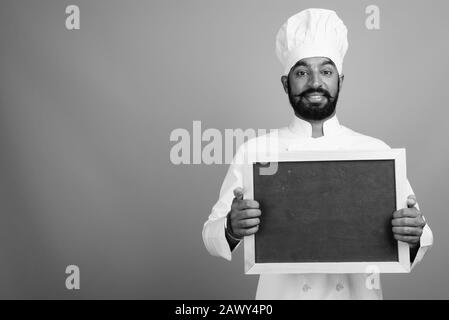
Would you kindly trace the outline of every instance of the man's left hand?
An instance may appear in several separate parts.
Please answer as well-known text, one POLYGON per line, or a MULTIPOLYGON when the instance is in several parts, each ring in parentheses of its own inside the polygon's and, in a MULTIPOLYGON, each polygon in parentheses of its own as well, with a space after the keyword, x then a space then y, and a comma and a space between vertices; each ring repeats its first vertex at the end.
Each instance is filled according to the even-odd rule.
POLYGON ((410 195, 407 199, 407 208, 401 209, 393 213, 392 225, 392 229, 395 239, 401 241, 408 243, 412 248, 416 247, 419 243, 421 234, 426 223, 420 211, 415 207, 416 203, 416 199, 414 195, 410 195))

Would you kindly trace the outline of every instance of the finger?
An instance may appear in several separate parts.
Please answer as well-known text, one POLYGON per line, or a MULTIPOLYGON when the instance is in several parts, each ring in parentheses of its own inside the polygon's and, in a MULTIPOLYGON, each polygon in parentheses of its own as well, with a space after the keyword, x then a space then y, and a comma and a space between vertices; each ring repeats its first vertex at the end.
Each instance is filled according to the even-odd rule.
POLYGON ((398 210, 393 213, 393 219, 407 217, 414 218, 418 217, 419 213, 419 212, 416 208, 412 207, 414 208, 406 208, 398 210))
POLYGON ((392 230, 394 234, 405 235, 416 236, 420 237, 422 234, 422 228, 412 227, 392 227, 392 230))
POLYGON ((422 220, 418 218, 400 218, 392 219, 392 225, 396 227, 423 227, 425 224, 422 220))
POLYGON ((397 240, 405 242, 412 244, 415 244, 419 242, 420 238, 416 236, 406 236, 402 235, 394 234, 394 238, 397 240))
POLYGON ((425 219, 423 215, 419 214, 420 215, 416 218, 417 220, 418 226, 423 227, 427 224, 426 223, 425 219))
POLYGON ((239 200, 243 199, 243 188, 239 187, 238 187, 233 190, 234 196, 235 198, 239 200))
POLYGON ((414 207, 416 204, 417 203, 415 195, 409 195, 407 199, 407 207, 410 208, 414 207))
POLYGON ((237 209, 241 210, 250 209, 257 209, 259 208, 259 204, 257 201, 249 199, 245 199, 243 200, 238 200, 237 207, 237 209))
POLYGON ((246 229, 242 229, 240 230, 241 234, 241 235, 246 236, 248 236, 254 234, 259 230, 259 226, 257 224, 257 226, 250 228, 246 229))
POLYGON ((254 218, 259 217, 261 214, 261 210, 259 209, 247 209, 239 211, 238 218, 239 220, 243 219, 254 218))
POLYGON ((260 224, 260 219, 258 218, 252 218, 250 219, 243 219, 238 221, 237 224, 239 228, 245 228, 245 229, 254 227, 260 224))

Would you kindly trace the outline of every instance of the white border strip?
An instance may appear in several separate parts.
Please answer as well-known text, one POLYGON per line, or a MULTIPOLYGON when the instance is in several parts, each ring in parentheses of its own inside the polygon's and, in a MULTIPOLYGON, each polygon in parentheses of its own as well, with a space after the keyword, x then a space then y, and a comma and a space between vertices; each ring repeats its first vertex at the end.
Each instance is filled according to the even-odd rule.
MULTIPOLYGON (((395 149, 376 151, 308 151, 280 152, 274 155, 269 155, 262 153, 251 152, 246 154, 247 161, 244 165, 243 176, 244 192, 245 190, 244 198, 249 199, 254 199, 253 180, 253 163, 258 162, 317 161, 366 160, 395 160, 396 202, 396 211, 406 207, 406 167, 405 149, 400 149, 395 149)), ((252 235, 244 238, 245 274, 300 273, 365 273, 374 266, 381 273, 403 273, 410 272, 410 264, 409 247, 407 243, 398 241, 398 261, 361 262, 291 263, 255 263, 255 237, 252 235)))

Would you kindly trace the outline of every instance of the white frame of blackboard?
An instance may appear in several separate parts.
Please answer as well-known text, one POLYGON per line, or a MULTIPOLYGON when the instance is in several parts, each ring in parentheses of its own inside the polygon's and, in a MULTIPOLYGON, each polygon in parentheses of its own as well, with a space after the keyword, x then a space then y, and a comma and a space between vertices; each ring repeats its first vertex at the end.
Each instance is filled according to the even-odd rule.
MULTIPOLYGON (((245 157, 243 175, 244 197, 247 199, 254 199, 253 180, 253 163, 274 163, 287 161, 292 162, 316 161, 367 160, 394 160, 395 165, 396 201, 397 210, 401 209, 406 207, 407 196, 406 192, 406 162, 405 149, 401 148, 373 151, 355 151, 351 150, 345 151, 284 151, 269 154, 262 152, 246 152, 245 157)), ((255 235, 244 237, 244 248, 245 274, 302 273, 405 273, 410 272, 410 262, 409 245, 404 242, 398 241, 398 261, 358 262, 329 262, 297 263, 282 262, 280 263, 256 263, 255 258, 255 235)))

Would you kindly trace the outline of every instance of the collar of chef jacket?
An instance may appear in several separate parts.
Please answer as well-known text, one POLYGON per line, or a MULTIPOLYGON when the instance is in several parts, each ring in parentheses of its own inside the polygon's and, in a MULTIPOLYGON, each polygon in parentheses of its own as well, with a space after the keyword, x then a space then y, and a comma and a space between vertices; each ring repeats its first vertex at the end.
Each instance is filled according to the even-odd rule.
MULTIPOLYGON (((295 135, 299 137, 306 138, 312 138, 312 130, 312 126, 309 122, 302 119, 296 116, 294 116, 288 127, 291 132, 295 135)), ((328 136, 337 134, 341 131, 341 126, 336 115, 335 115, 325 121, 323 125, 323 132, 324 136, 328 136)), ((314 139, 320 139, 318 138, 313 138, 314 139)))
POLYGON ((343 130, 336 115, 335 115, 323 122, 323 137, 312 138, 312 126, 309 122, 294 116, 288 127, 289 134, 290 138, 286 150, 290 151, 299 150, 334 150, 339 149, 339 141, 342 137, 340 135, 343 130))

